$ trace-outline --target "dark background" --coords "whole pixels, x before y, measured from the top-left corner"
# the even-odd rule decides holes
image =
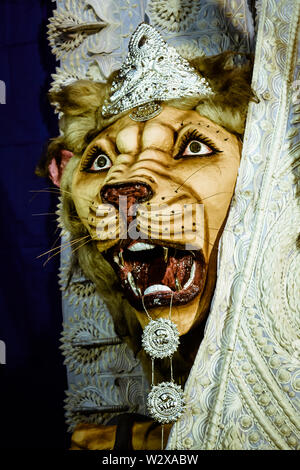
[[[66,373],[59,347],[59,340],[62,324],[60,293],[58,286],[59,257],[55,257],[43,266],[46,257],[37,259],[38,255],[59,244],[55,215],[39,216],[33,214],[54,213],[57,202],[56,195],[47,192],[37,193],[30,192],[51,187],[50,181],[34,176],[34,170],[47,140],[57,135],[57,118],[49,104],[46,94],[51,80],[50,74],[55,72],[55,60],[48,45],[46,34],[47,19],[51,16],[55,4],[49,0],[0,0],[0,79],[6,83],[6,104],[0,104],[0,150],[1,162],[0,181],[1,233],[0,256],[1,275],[0,286],[0,339],[6,343],[6,365],[0,365],[0,448],[67,448],[69,441],[64,422],[63,400],[66,387]]]

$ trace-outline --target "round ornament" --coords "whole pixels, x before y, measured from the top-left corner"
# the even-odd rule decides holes
[[[157,319],[159,320],[151,320],[147,326],[144,329],[142,337],[142,345],[145,351],[153,358],[163,358],[171,356],[177,349],[179,344],[179,333],[176,324],[170,320],[162,318]]]
[[[155,386],[153,386],[148,396],[147,404],[149,412],[153,419],[163,424],[174,422],[176,422],[183,412],[184,410],[184,404],[183,391],[180,386],[171,382],[163,382]]]

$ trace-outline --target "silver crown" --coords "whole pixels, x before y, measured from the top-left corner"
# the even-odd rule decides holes
[[[110,98],[106,100],[102,108],[102,116],[107,117],[118,114],[130,109],[138,107],[147,103],[153,103],[152,110],[154,105],[157,115],[161,109],[157,102],[191,96],[205,97],[214,94],[206,79],[200,76],[188,62],[177,53],[176,49],[165,42],[158,31],[148,24],[142,23],[133,34],[130,41],[128,54],[115,80],[112,84]],[[153,117],[153,112],[146,113],[148,108],[144,107],[142,111],[131,115],[132,119],[141,120],[146,120]]]

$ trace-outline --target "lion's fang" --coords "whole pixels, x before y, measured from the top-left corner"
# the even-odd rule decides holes
[[[119,256],[121,263],[122,267],[124,267],[124,260],[122,251],[119,252]]]
[[[136,285],[132,274],[130,273],[132,272],[129,272],[127,278],[130,285],[132,289],[136,296],[139,296],[139,293],[136,287]]]
[[[177,278],[176,276],[175,281],[176,288],[178,291],[183,289],[182,288],[182,287],[180,282]]]

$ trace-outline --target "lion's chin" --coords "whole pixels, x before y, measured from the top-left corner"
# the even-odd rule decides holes
[[[195,299],[203,291],[206,275],[206,264],[201,250],[194,251],[181,249],[155,244],[155,241],[147,240],[147,242],[137,241],[132,241],[126,246],[116,246],[108,251],[106,255],[117,274],[126,297],[133,307],[141,311],[145,308],[153,308],[172,305],[185,305]]]

